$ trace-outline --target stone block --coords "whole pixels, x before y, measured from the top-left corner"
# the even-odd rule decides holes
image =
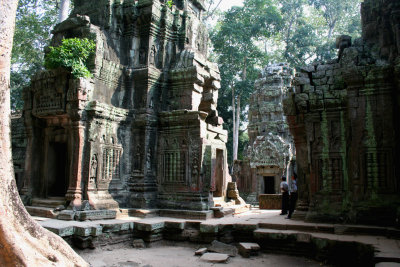
[[[166,221],[164,225],[165,228],[168,229],[176,229],[183,230],[185,227],[185,222],[178,222],[170,221]]]
[[[320,79],[326,76],[326,72],[324,71],[318,71],[313,73],[312,72],[312,77],[315,81],[315,79]]]
[[[203,233],[214,234],[218,233],[218,224],[210,224],[202,223],[200,226],[200,232]]]
[[[61,237],[66,237],[71,236],[73,235],[75,230],[74,227],[75,226],[70,226],[58,228],[46,226],[43,228],[45,228],[50,231],[60,236]]]
[[[282,197],[280,194],[260,194],[259,197],[259,208],[262,209],[277,210],[281,209]]]
[[[305,72],[314,72],[316,70],[315,67],[316,66],[310,65],[306,66],[304,66],[300,68],[300,71]]]
[[[305,233],[297,233],[297,242],[306,243],[310,243],[311,241],[311,236],[312,238],[311,234]]]
[[[80,221],[91,220],[98,220],[111,219],[115,219],[116,217],[116,213],[118,213],[114,210],[90,210],[88,211],[77,211],[76,214],[76,219]]]
[[[237,190],[237,186],[236,182],[229,182],[228,184],[228,188],[226,189],[231,190]]]
[[[234,199],[238,197],[239,197],[239,191],[237,190],[231,190],[229,191],[228,192],[228,198],[234,198]]]
[[[130,226],[134,224],[130,222],[127,222],[123,223],[109,223],[101,224],[101,225],[103,228],[102,232],[114,232],[125,231],[133,228]]]
[[[196,252],[195,250],[195,254],[196,256],[200,256],[206,253],[207,252],[207,248],[202,248],[198,249]]]
[[[74,220],[75,214],[76,212],[72,210],[63,210],[58,214],[57,219],[59,220],[63,220],[70,221]]]
[[[238,247],[238,251],[241,256],[247,258],[248,258],[252,255],[257,255],[259,250],[260,250],[260,246],[256,243],[239,243]]]
[[[142,231],[146,231],[148,232],[153,231],[159,229],[163,229],[165,224],[164,222],[144,223],[146,222],[136,222],[135,225],[135,229]]]
[[[206,253],[200,257],[200,260],[203,261],[213,263],[226,263],[229,258],[229,255],[225,254],[215,253]]]
[[[324,78],[317,79],[313,79],[313,82],[315,86],[326,85],[327,83],[328,78],[326,77],[322,77]]]
[[[238,224],[234,224],[234,230],[237,231],[242,231],[247,232],[256,230],[258,228],[258,224],[256,223],[236,223]]]
[[[326,71],[334,69],[334,65],[332,64],[326,64],[322,65],[318,65],[316,69],[318,71],[316,72],[321,71]]]
[[[91,236],[100,236],[102,233],[102,226],[98,225],[94,226],[92,226],[91,229]]]
[[[88,226],[84,227],[86,226],[80,227],[82,226],[75,226],[75,228],[74,235],[84,237],[90,236],[92,232],[92,228]]]
[[[234,246],[223,243],[216,240],[214,240],[211,244],[211,245],[212,246],[208,247],[208,251],[220,253],[227,254],[230,256],[234,257],[237,255],[238,251],[238,249]]]

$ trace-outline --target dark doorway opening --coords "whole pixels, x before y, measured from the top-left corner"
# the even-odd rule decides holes
[[[64,197],[67,191],[68,187],[68,171],[67,156],[68,152],[66,143],[55,142],[49,143],[48,152],[48,160],[47,164],[48,168],[47,177],[47,197]]]
[[[275,194],[275,177],[268,176],[264,176],[264,194]]]
[[[224,167],[224,151],[217,148],[216,153],[215,182],[215,190],[213,194],[214,197],[222,197],[223,195],[223,187]]]

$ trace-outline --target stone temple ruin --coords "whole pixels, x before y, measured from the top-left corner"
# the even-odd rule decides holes
[[[285,101],[285,112],[295,144],[300,188],[299,197],[303,203],[309,203],[308,219],[363,223],[388,224],[397,224],[400,216],[400,125],[398,117],[400,102],[400,2],[393,0],[376,1],[368,0],[362,4],[362,38],[355,40],[352,45],[350,36],[343,36],[337,39],[337,47],[339,51],[339,57],[337,61],[313,64],[302,69],[295,78],[296,91]]]
[[[237,182],[240,192],[247,195],[246,201],[253,203],[258,202],[260,194],[280,194],[280,184],[282,175],[290,177],[293,172],[295,167],[294,146],[283,111],[282,100],[289,92],[293,91],[293,86],[294,70],[284,63],[268,65],[263,72],[262,77],[256,81],[254,90],[250,98],[249,119],[248,131],[249,139],[249,146],[247,149],[247,155],[245,160],[235,162],[233,175]],[[278,198],[278,208],[280,208],[280,202]]]
[[[102,210],[122,208],[157,208],[169,210],[188,210],[208,213],[215,200],[224,201],[227,194],[227,184],[232,180],[228,172],[226,151],[227,131],[222,128],[223,120],[217,115],[217,102],[220,79],[218,67],[207,60],[208,34],[200,19],[204,10],[204,2],[199,0],[180,0],[170,8],[164,1],[152,0],[93,0],[89,1],[75,0],[73,13],[68,19],[55,27],[51,46],[58,46],[63,38],[77,37],[95,39],[96,53],[92,60],[93,79],[74,79],[68,71],[61,69],[39,72],[32,79],[31,86],[24,91],[24,105],[23,115],[27,140],[21,196],[27,205],[35,204],[39,206],[51,202],[69,203],[70,208],[80,210],[83,200],[88,200],[92,209]]]

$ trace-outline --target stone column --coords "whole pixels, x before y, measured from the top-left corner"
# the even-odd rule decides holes
[[[69,187],[67,191],[66,197],[67,201],[71,201],[70,206],[73,208],[78,208],[81,206],[82,196],[82,190],[81,186],[82,180],[82,165],[84,142],[84,132],[85,128],[81,121],[74,121],[70,127],[69,132],[70,130],[69,146],[71,150],[70,157]]]

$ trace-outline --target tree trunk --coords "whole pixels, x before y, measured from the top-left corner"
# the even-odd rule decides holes
[[[232,108],[233,126],[233,131],[232,129],[233,135],[233,143],[232,141],[233,147],[233,161],[237,159],[237,151],[236,142],[237,138],[236,133],[236,107],[235,94],[235,90],[233,86],[232,89]],[[233,163],[232,161],[232,165],[233,167]]]
[[[60,8],[58,18],[58,23],[60,23],[68,18],[70,5],[70,0],[61,0],[60,4]]]
[[[236,106],[236,114],[233,115],[236,116],[235,123],[236,123],[235,128],[235,137],[234,144],[233,159],[236,160],[237,160],[238,156],[239,135],[240,121],[240,97],[239,95],[237,101]]]
[[[0,3],[0,266],[88,266],[88,264],[76,254],[62,238],[46,230],[30,217],[23,205],[18,193],[14,177],[11,149],[10,116],[10,59],[15,23],[15,17],[18,0],[2,0]]]

